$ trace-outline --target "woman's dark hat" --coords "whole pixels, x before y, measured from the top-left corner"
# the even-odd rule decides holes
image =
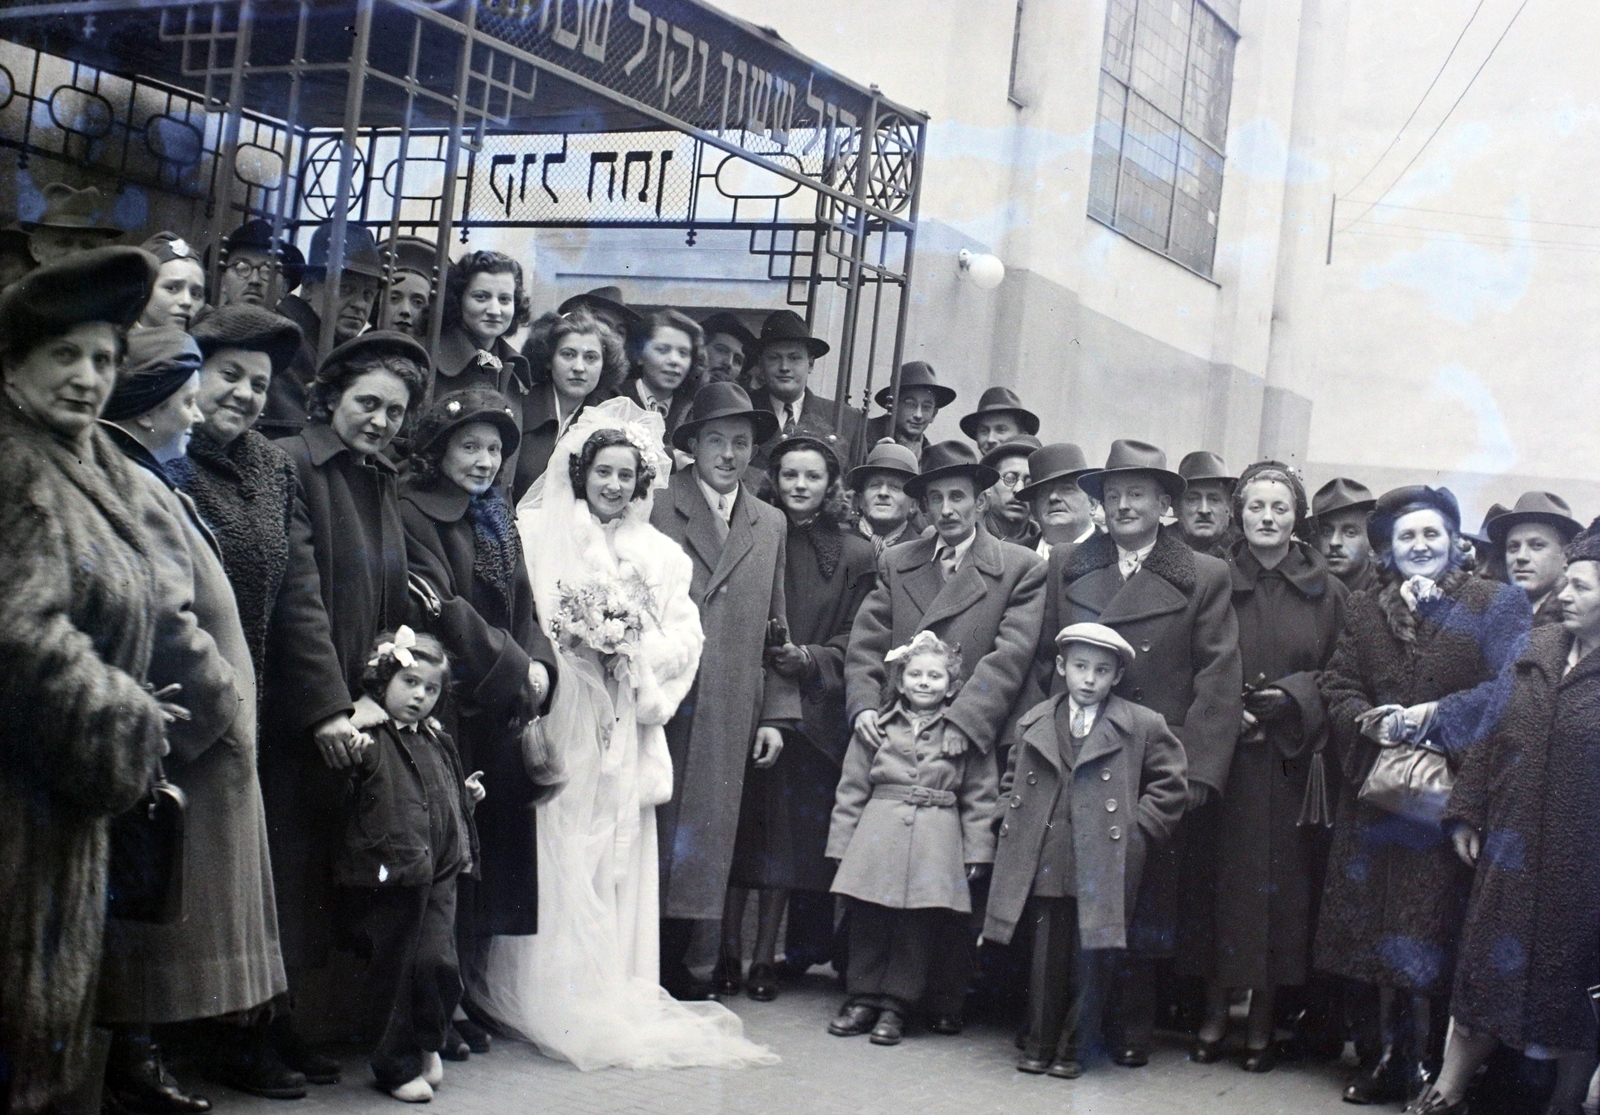
[[[847,482],[851,490],[860,491],[872,474],[883,472],[902,476],[908,481],[918,476],[919,468],[917,455],[910,449],[899,444],[891,438],[885,438],[876,443],[872,448],[863,464],[852,469]]]
[[[771,410],[753,408],[749,395],[734,382],[715,382],[704,385],[698,390],[684,419],[672,433],[672,445],[685,452],[690,452],[688,443],[706,423],[717,419],[739,417],[749,418],[754,426],[754,441],[758,444],[768,441],[779,431],[779,421]]]
[[[427,374],[431,364],[426,348],[411,336],[396,331],[370,330],[334,348],[322,361],[318,368],[317,375],[320,379],[327,369],[358,356],[399,355],[412,360],[423,373]]]
[[[1352,479],[1337,477],[1320,487],[1312,498],[1312,515],[1314,519],[1344,511],[1370,512],[1377,502],[1369,488]]]
[[[41,191],[45,201],[45,208],[40,217],[31,221],[19,221],[20,228],[30,232],[41,227],[98,232],[109,240],[122,236],[125,231],[112,223],[107,216],[110,201],[96,186],[76,190],[63,182],[45,184]]]
[[[1037,437],[1029,435],[1020,435],[995,447],[983,456],[982,463],[987,466],[998,469],[998,465],[1001,460],[1012,457],[1024,457],[1030,459],[1033,453],[1042,448],[1042,444]]]
[[[1565,548],[1564,555],[1569,564],[1580,561],[1591,561],[1600,562],[1600,518],[1596,518],[1589,526],[1578,533]]]
[[[1103,501],[1103,484],[1107,477],[1116,474],[1141,472],[1151,474],[1174,500],[1182,496],[1188,485],[1182,476],[1168,469],[1165,453],[1155,446],[1135,440],[1120,439],[1113,442],[1104,468],[1090,471],[1079,477],[1077,482],[1081,490],[1097,501]]]
[[[22,354],[37,344],[87,322],[103,322],[125,327],[136,321],[149,299],[159,269],[154,257],[138,247],[108,246],[74,254],[29,272],[0,293],[0,349]]]
[[[1029,458],[1030,483],[1014,493],[1019,500],[1031,500],[1048,485],[1061,481],[1075,482],[1083,474],[1092,471],[1081,448],[1073,443],[1054,443],[1035,450]]]
[[[163,231],[146,240],[141,247],[157,258],[159,264],[165,264],[174,260],[190,260],[203,267],[202,255],[189,242],[175,232]]]
[[[1451,531],[1459,534],[1461,523],[1459,503],[1453,493],[1446,487],[1435,488],[1424,485],[1413,485],[1392,489],[1378,498],[1368,518],[1368,537],[1375,553],[1391,549],[1394,524],[1402,509],[1413,505],[1434,509],[1444,517]]]
[[[912,498],[920,500],[929,484],[945,477],[966,476],[972,479],[975,494],[985,492],[999,481],[999,474],[995,469],[980,462],[973,447],[965,441],[947,440],[930,446],[922,455],[920,474],[906,481],[905,490]]]
[[[263,307],[242,303],[210,309],[196,319],[190,331],[205,359],[219,350],[230,347],[266,353],[270,357],[273,375],[281,374],[295,358],[303,342],[303,333],[296,323]]]
[[[921,361],[912,361],[901,366],[900,388],[903,392],[906,388],[919,387],[931,389],[936,407],[941,409],[953,403],[957,397],[957,392],[949,386],[938,384],[936,370],[930,365]],[[888,408],[893,400],[893,383],[876,393],[875,400],[880,407]]]
[[[1214,481],[1224,483],[1231,492],[1238,482],[1238,477],[1229,474],[1222,458],[1217,454],[1203,450],[1189,453],[1180,462],[1177,472],[1185,481],[1187,485],[1203,481]]]
[[[131,331],[128,337],[126,355],[115,386],[100,416],[107,421],[121,421],[145,414],[164,403],[187,383],[201,367],[202,355],[198,345],[188,333],[176,326],[145,327]]]
[[[580,308],[596,311],[602,319],[620,321],[625,331],[631,336],[644,326],[644,317],[624,303],[622,291],[616,286],[604,286],[566,299],[558,308],[558,312],[564,314]]]
[[[1529,491],[1521,495],[1512,509],[1486,524],[1484,530],[1495,546],[1503,547],[1509,531],[1516,526],[1528,523],[1542,523],[1553,527],[1561,535],[1563,546],[1582,530],[1582,524],[1573,517],[1570,505],[1560,496],[1544,491]]]
[[[1296,528],[1308,521],[1310,515],[1308,498],[1302,481],[1298,473],[1291,465],[1277,460],[1267,459],[1255,462],[1245,468],[1233,486],[1235,513],[1242,516],[1241,502],[1245,486],[1250,482],[1260,478],[1287,483],[1293,497]]]
[[[1041,425],[1039,417],[1022,406],[1020,398],[1013,390],[1003,387],[991,387],[982,393],[977,410],[960,419],[959,427],[970,438],[976,438],[976,425],[979,419],[986,415],[1001,412],[1010,412],[1016,414],[1023,432],[1036,436]]]
[[[831,463],[831,471],[834,476],[842,475],[841,451],[842,443],[834,433],[816,434],[799,433],[783,438],[768,450],[768,471],[775,471],[784,454],[795,449],[815,450]]]
[[[414,273],[432,282],[437,262],[437,245],[433,242],[416,236],[398,236],[384,246],[382,254],[391,271],[396,273],[406,271]]]
[[[812,359],[817,359],[827,354],[832,348],[825,340],[812,336],[803,319],[792,310],[784,309],[770,313],[763,323],[760,335],[752,352],[747,353],[747,358],[752,360],[773,343],[796,342],[804,344]]]
[[[758,343],[758,338],[738,317],[728,311],[721,311],[710,316],[699,323],[707,340],[718,333],[732,336],[739,340],[748,359]]]
[[[222,244],[222,262],[225,267],[235,251],[244,250],[257,252],[276,257],[281,267],[282,291],[287,294],[298,288],[303,278],[306,262],[303,253],[285,236],[274,243],[271,221],[258,217],[243,223],[226,237]],[[206,265],[209,266],[209,247],[206,256]]]
[[[479,386],[452,392],[434,401],[421,415],[412,439],[414,455],[422,455],[432,446],[448,439],[455,430],[472,423],[487,423],[495,426],[502,436],[502,459],[508,459],[517,451],[521,437],[521,431],[512,407],[504,395],[490,388]]]

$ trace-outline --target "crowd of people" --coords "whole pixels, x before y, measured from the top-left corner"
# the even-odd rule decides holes
[[[1307,494],[1297,469],[1269,459],[1233,473],[1218,455],[1116,440],[1103,464],[1055,440],[1012,388],[990,387],[958,421],[963,438],[930,442],[929,427],[960,400],[928,362],[907,363],[872,417],[812,389],[829,344],[786,308],[751,330],[736,314],[638,308],[605,287],[539,314],[518,260],[470,250],[435,277],[436,245],[348,226],[341,273],[329,274],[325,226],[304,255],[256,218],[207,248],[169,232],[123,246],[95,191],[51,186],[44,215],[0,242],[0,741],[0,1083],[14,1112],[204,1113],[211,1105],[172,1065],[257,1095],[291,1100],[339,1079],[342,1063],[315,1044],[342,1003],[317,994],[339,953],[384,1016],[369,1060],[377,1086],[403,1102],[428,1101],[454,1063],[518,1037],[582,1068],[763,1065],[776,1060],[718,999],[772,1000],[813,967],[831,964],[846,996],[828,1031],[882,1045],[962,1031],[970,1005],[1020,993],[1019,1072],[1072,1080],[1097,1062],[1146,1065],[1157,1028],[1188,1033],[1192,1060],[1268,1073],[1284,1058],[1359,1057],[1343,1099],[1441,1115],[1528,1087],[1529,1064],[1554,1063],[1537,1090],[1549,1115],[1577,1115],[1597,1065],[1600,928],[1600,522],[1585,529],[1559,495],[1532,491],[1470,533],[1449,489],[1410,485],[1378,495],[1347,477]]]

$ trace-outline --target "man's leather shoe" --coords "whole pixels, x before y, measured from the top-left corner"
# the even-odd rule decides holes
[[[869,1041],[874,1044],[888,1046],[897,1045],[902,1041],[904,1024],[902,1016],[898,1012],[891,1010],[883,1010],[871,1031]]]
[[[470,1018],[455,1020],[452,1025],[466,1044],[471,1053],[480,1055],[489,1053],[492,1043],[492,1036],[488,1030]]]
[[[845,1037],[858,1036],[870,1032],[879,1019],[879,1009],[863,1004],[846,1004],[828,1027],[828,1032],[835,1036]]]
[[[187,1093],[167,1069],[158,1046],[146,1036],[134,1036],[116,1042],[107,1068],[106,1090],[116,1108],[131,1115],[200,1115],[211,1110],[211,1101],[199,1095]]]
[[[1049,1076],[1061,1079],[1077,1079],[1084,1074],[1084,1066],[1078,1061],[1074,1059],[1057,1059],[1050,1064],[1047,1070]]]
[[[307,1093],[307,1082],[304,1075],[284,1064],[276,1049],[261,1029],[245,1029],[227,1041],[218,1033],[220,1026],[210,1034],[213,1056],[205,1063],[204,1072],[207,1077],[236,1090],[271,1099],[290,1100],[304,1098]]]
[[[441,1049],[437,1051],[443,1059],[454,1062],[463,1062],[470,1059],[471,1051],[469,1045],[459,1031],[454,1022],[447,1026]]]
[[[1133,1047],[1123,1047],[1115,1050],[1112,1056],[1112,1061],[1117,1065],[1129,1068],[1138,1068],[1146,1066],[1149,1061],[1149,1056],[1146,1051]]]
[[[1049,1068],[1049,1063],[1040,1058],[1024,1056],[1016,1064],[1017,1071],[1029,1074],[1040,1075],[1045,1074]]]
[[[950,1015],[941,1015],[935,1017],[929,1025],[929,1030],[934,1033],[944,1035],[958,1035],[962,1033],[964,1028],[964,1022],[961,1017]]]
[[[761,1002],[770,1002],[777,998],[779,989],[777,974],[771,963],[752,964],[746,984],[746,993],[751,1000]]]
[[[743,988],[742,963],[738,958],[720,957],[711,974],[711,982],[718,995],[725,996],[737,995]]]
[[[304,1044],[299,1044],[289,1049],[279,1046],[279,1052],[285,1064],[303,1074],[309,1084],[327,1086],[340,1084],[343,1065],[339,1061]]]

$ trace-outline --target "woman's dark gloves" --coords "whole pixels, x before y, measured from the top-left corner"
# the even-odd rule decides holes
[[[1270,687],[1248,691],[1243,695],[1244,708],[1261,723],[1273,723],[1294,714],[1297,710],[1297,705],[1293,698],[1281,688]]]

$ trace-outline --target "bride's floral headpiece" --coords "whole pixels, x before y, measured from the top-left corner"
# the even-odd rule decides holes
[[[574,422],[562,440],[570,439],[570,456],[577,456],[593,433],[611,430],[618,431],[639,454],[642,462],[653,474],[652,487],[659,489],[666,486],[672,470],[672,460],[664,451],[665,425],[663,417],[623,397],[618,397],[585,409]]]

